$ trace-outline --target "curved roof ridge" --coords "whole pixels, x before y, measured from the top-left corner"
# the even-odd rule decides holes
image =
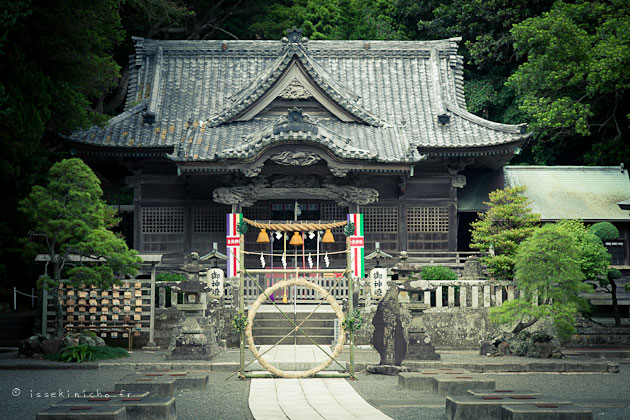
[[[499,123],[487,120],[459,107],[458,105],[447,100],[445,103],[447,109],[457,115],[469,121],[490,129],[513,134],[520,134],[529,136],[532,134],[526,132],[527,124],[509,124]]]
[[[205,122],[213,128],[233,119],[244,112],[266,94],[291,64],[292,60],[296,57],[319,88],[344,110],[360,121],[370,125],[379,127],[387,125],[360,105],[356,103],[361,97],[333,79],[331,75],[310,56],[302,44],[290,43],[284,47],[282,54],[251,83],[229,98],[233,103],[222,111],[207,118]]]
[[[374,159],[378,158],[378,153],[350,145],[350,139],[343,136],[330,129],[325,127],[309,118],[296,125],[289,121],[271,124],[264,128],[252,134],[243,137],[244,142],[235,147],[223,150],[217,153],[217,157],[225,159],[238,158],[250,158],[258,154],[272,144],[295,141],[309,142],[322,145],[341,158],[352,159]]]

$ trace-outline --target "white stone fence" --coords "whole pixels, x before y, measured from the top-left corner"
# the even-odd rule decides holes
[[[518,293],[512,283],[489,280],[460,280],[438,281],[429,281],[433,286],[437,286],[434,291],[428,291],[420,292],[412,295],[418,295],[418,300],[414,300],[414,296],[411,297],[411,302],[416,301],[429,304],[431,308],[455,307],[486,308],[496,306],[500,306],[504,301],[514,300]]]

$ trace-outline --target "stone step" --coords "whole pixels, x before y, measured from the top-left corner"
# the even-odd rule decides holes
[[[36,420],[116,420],[126,420],[127,418],[125,407],[105,406],[81,405],[82,406],[66,407],[50,407],[43,411],[37,413]]]
[[[169,397],[174,396],[177,389],[175,377],[147,377],[135,374],[130,374],[117,381],[114,388],[127,391],[134,393],[141,392],[150,392],[151,395],[156,396]]]
[[[156,372],[140,371],[135,374],[137,378],[148,378],[155,379],[166,378],[164,379],[172,378],[176,380],[175,386],[177,390],[190,389],[201,390],[205,390],[209,382],[209,376],[207,373],[169,370],[170,371],[154,371]]]
[[[175,397],[135,397],[111,398],[101,397],[99,398],[70,398],[51,404],[51,407],[70,407],[77,406],[112,407],[124,407],[126,411],[127,420],[142,420],[146,419],[159,420],[176,420]]]
[[[506,404],[519,405],[545,404],[548,405],[569,405],[573,402],[540,396],[484,396],[461,395],[459,396],[447,396],[445,412],[448,420],[493,420],[502,419],[501,407]]]
[[[435,393],[444,396],[466,396],[469,389],[495,389],[495,380],[483,376],[478,374],[465,374],[461,376],[453,375],[455,376],[440,375],[435,378]]]
[[[303,320],[300,319],[294,320],[292,316],[291,316],[289,321],[285,318],[271,318],[259,320],[257,318],[255,319],[252,327],[254,328],[262,327],[266,328],[273,327],[293,327],[292,321],[299,325]],[[334,320],[318,319],[307,319],[302,325],[302,327],[334,328]]]
[[[474,389],[476,390],[468,390],[468,394],[476,396],[502,396],[506,397],[523,396],[540,396],[543,394],[535,391],[525,390],[513,390],[509,389],[493,390],[482,389],[480,390]]]
[[[471,372],[461,369],[437,368],[439,369],[423,369],[418,372],[400,372],[398,379],[398,385],[404,388],[411,389],[423,392],[428,392],[435,393],[437,388],[436,378],[440,376],[448,377],[459,376],[470,376]]]
[[[255,321],[273,319],[286,319],[285,315],[292,319],[295,318],[299,320],[302,320],[308,317],[308,320],[333,320],[337,318],[336,314],[333,312],[320,312],[320,310],[312,313],[312,309],[307,311],[299,311],[294,313],[292,307],[288,308],[282,308],[283,313],[277,310],[264,312],[258,311],[256,312]]]
[[[511,404],[501,406],[501,420],[547,420],[551,419],[556,420],[593,420],[593,415],[591,410],[571,404],[550,404],[546,403],[542,404],[539,403],[535,404],[515,405]]]
[[[270,362],[273,366],[281,370],[288,372],[309,370],[320,365],[321,362],[288,362]],[[251,364],[244,370],[251,372],[265,371],[259,363],[256,361]],[[343,371],[343,368],[333,361],[327,368],[323,369],[323,371]],[[345,361],[338,360],[342,366],[346,365]]]
[[[287,325],[285,326],[255,327],[252,328],[252,332],[254,337],[259,336],[263,336],[267,335],[274,336],[283,336],[290,332],[293,332],[294,328],[295,327]],[[301,326],[299,330],[305,334],[319,336],[331,336],[334,334],[334,330],[331,328],[326,328],[305,326]],[[299,331],[297,335],[303,335]]]
[[[277,343],[284,335],[268,335],[254,336],[254,342],[258,345],[272,345]],[[299,345],[308,345],[314,343],[304,336],[298,333],[297,338],[297,343],[292,335],[286,338],[285,338],[281,344],[294,344],[294,342]],[[312,336],[308,335],[316,344],[321,345],[330,345],[334,338],[333,335],[317,336]]]

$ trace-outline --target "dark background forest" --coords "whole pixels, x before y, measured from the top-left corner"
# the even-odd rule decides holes
[[[626,0],[599,0],[561,1],[537,0],[219,0],[0,0],[0,134],[1,138],[0,173],[3,195],[0,201],[0,293],[18,285],[26,286],[37,273],[21,251],[29,227],[17,210],[18,202],[29,193],[32,185],[42,183],[51,164],[67,156],[58,135],[102,122],[122,111],[128,75],[128,56],[133,52],[131,36],[165,39],[280,39],[292,25],[302,28],[305,36],[314,39],[428,40],[461,36],[460,53],[465,58],[467,107],[471,112],[496,122],[527,123],[535,135],[512,164],[571,165],[616,165],[630,162],[630,10]]]

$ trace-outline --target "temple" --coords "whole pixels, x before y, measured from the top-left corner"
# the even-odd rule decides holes
[[[283,220],[344,221],[347,213],[363,213],[366,254],[373,251],[377,242],[381,250],[395,256],[401,251],[424,253],[452,252],[466,249],[462,233],[468,230],[468,217],[460,218],[460,198],[467,193],[467,178],[502,168],[530,135],[524,125],[508,125],[491,122],[467,112],[463,86],[463,58],[457,54],[459,38],[434,41],[310,41],[294,28],[280,41],[169,41],[135,38],[135,54],[131,56],[130,75],[125,110],[104,126],[73,133],[68,139],[74,153],[86,160],[102,177],[106,188],[129,192],[129,200],[119,202],[124,218],[123,229],[130,245],[143,253],[164,253],[164,263],[180,265],[188,252],[208,253],[216,242],[225,253],[226,213],[242,212],[246,218],[265,221]],[[258,231],[246,234],[246,247],[257,250],[262,246],[255,243]],[[339,228],[332,248],[344,249],[343,234]],[[306,239],[305,250],[316,247],[315,240]],[[280,240],[264,246],[281,247]]]

